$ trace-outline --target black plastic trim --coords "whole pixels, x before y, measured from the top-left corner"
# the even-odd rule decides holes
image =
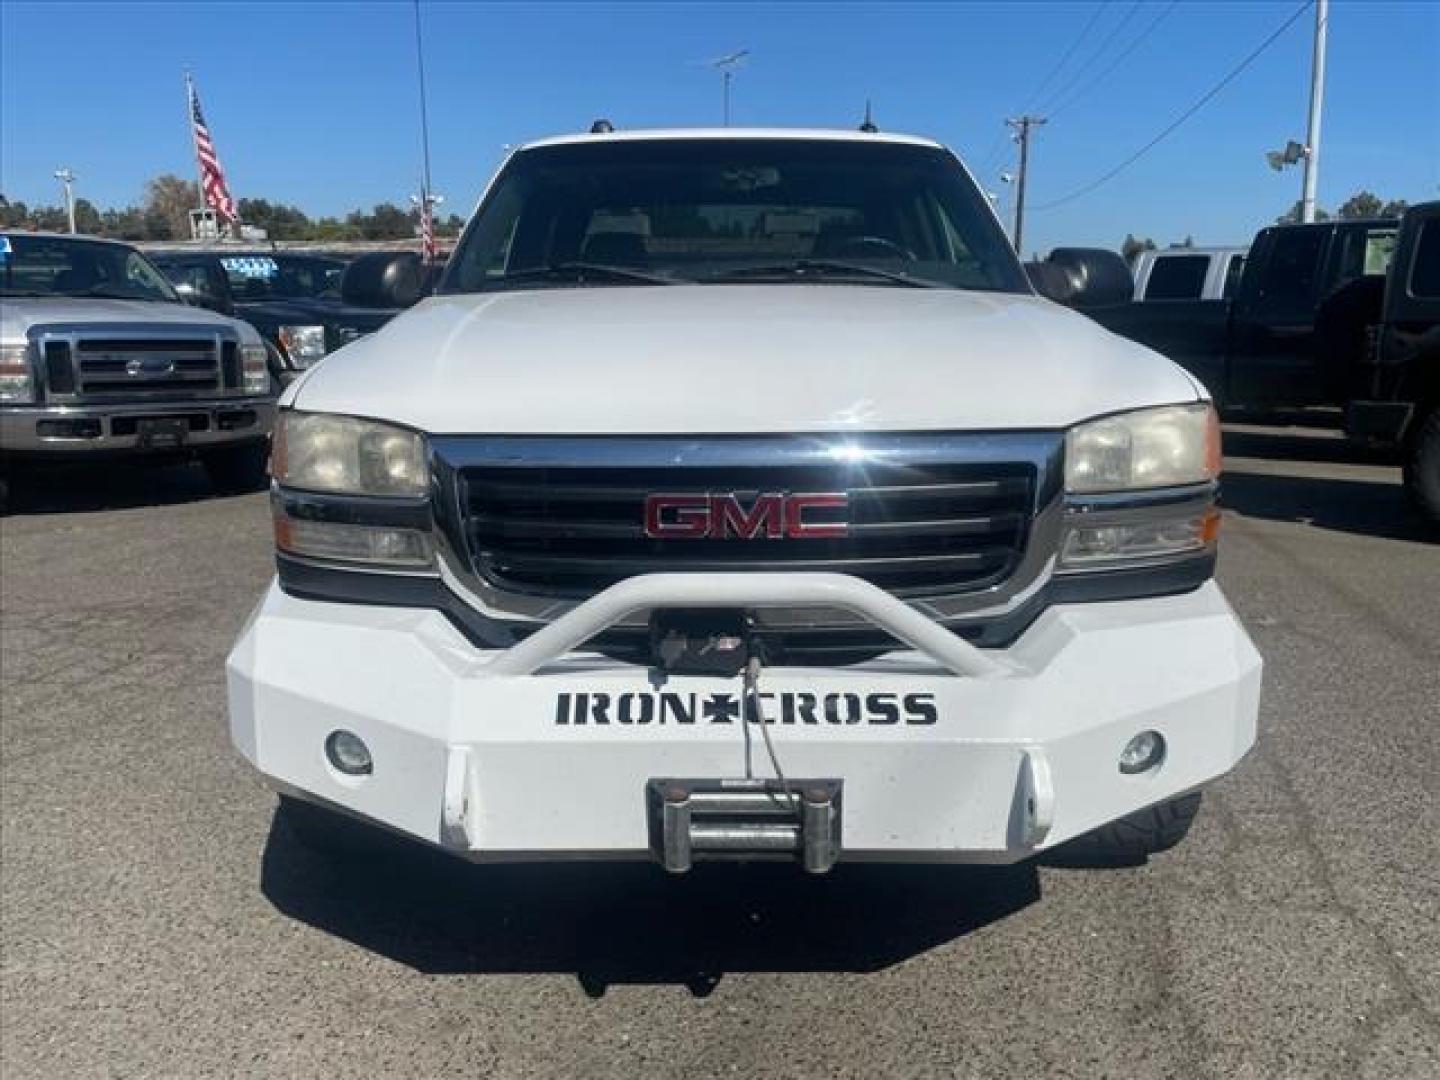
[[[279,507],[287,516],[300,520],[360,525],[384,526],[428,530],[432,523],[429,498],[369,497],[317,493],[276,486],[271,491]]]
[[[286,593],[301,599],[438,610],[473,644],[482,648],[507,648],[533,633],[541,624],[490,618],[472,608],[437,577],[338,569],[277,553],[278,582]],[[959,636],[982,648],[1003,648],[1016,641],[1048,607],[1059,604],[1119,601],[1174,595],[1192,591],[1214,576],[1215,554],[1208,552],[1163,566],[1071,574],[1054,577],[1028,601],[1004,615],[984,622],[956,623],[951,627]],[[775,630],[761,635],[769,640],[772,662],[851,663],[864,660],[897,647],[884,633],[870,626]],[[604,633],[593,643],[596,649],[636,663],[648,661],[648,632],[646,627],[618,627]]]

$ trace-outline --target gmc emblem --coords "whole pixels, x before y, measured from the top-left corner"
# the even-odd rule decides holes
[[[644,535],[653,539],[764,539],[839,538],[848,535],[848,523],[843,521],[818,521],[807,519],[813,510],[848,509],[848,496],[845,492],[815,493],[766,492],[758,494],[747,507],[736,494],[708,493],[660,493],[649,495],[645,502]]]

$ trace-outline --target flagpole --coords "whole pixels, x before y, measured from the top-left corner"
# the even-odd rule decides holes
[[[200,162],[198,145],[193,113],[194,101],[193,80],[188,66],[183,70],[186,89],[186,122],[192,138],[192,156],[196,169],[197,209],[203,211],[206,207],[204,192],[203,168]],[[192,240],[198,239],[193,218],[191,226]]]
[[[413,8],[421,126],[423,175],[421,193],[422,230],[425,217],[431,213],[431,202],[432,198],[427,99],[421,28],[420,5],[419,0],[413,0]],[[431,260],[427,255],[421,254],[427,263]],[[433,236],[433,221],[430,229]]]

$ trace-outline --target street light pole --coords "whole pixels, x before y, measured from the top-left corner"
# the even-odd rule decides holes
[[[749,49],[743,49],[715,59],[709,62],[709,66],[719,71],[722,75],[722,112],[723,126],[728,127],[730,123],[730,90],[734,71],[743,65],[749,54]]]
[[[73,183],[76,178],[72,171],[67,168],[61,168],[52,175],[62,183],[68,219],[68,232],[73,235],[77,233],[75,210],[75,204],[73,194]]]
[[[1316,19],[1313,52],[1311,90],[1303,176],[1301,218],[1303,222],[1313,222],[1315,218],[1324,82],[1326,45],[1328,25],[1328,0],[1316,0]]]

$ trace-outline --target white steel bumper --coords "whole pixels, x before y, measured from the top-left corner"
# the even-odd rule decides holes
[[[646,669],[571,649],[628,613],[653,606],[831,606],[857,611],[913,647],[851,668],[766,668],[760,682],[762,708],[780,766],[787,775],[842,783],[841,858],[994,862],[1014,861],[1203,784],[1232,768],[1254,742],[1262,662],[1215,583],[1172,597],[1051,607],[1007,650],[977,650],[881,591],[855,578],[816,574],[654,575],[616,585],[510,650],[477,650],[439,612],[296,600],[272,584],[229,657],[230,728],[236,747],[274,784],[476,859],[645,856],[655,845],[646,785],[655,778],[774,777],[757,724],[742,722],[740,679],[658,676]],[[344,776],[327,762],[323,743],[338,728],[360,735],[373,753],[372,776]],[[1169,749],[1162,765],[1140,775],[1122,775],[1116,760],[1129,738],[1146,729],[1161,732]]]

